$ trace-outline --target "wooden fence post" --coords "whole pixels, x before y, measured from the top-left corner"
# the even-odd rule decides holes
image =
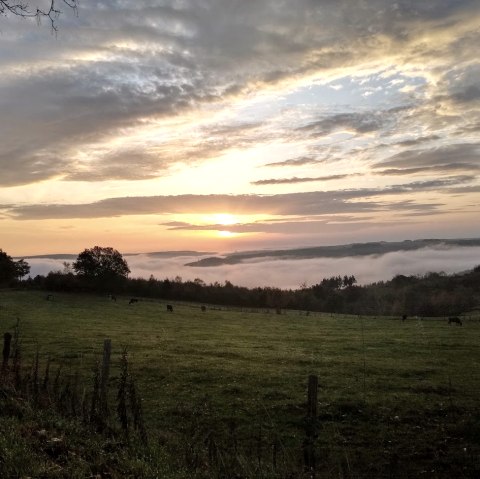
[[[305,430],[306,436],[303,444],[304,460],[305,470],[309,472],[311,478],[315,478],[316,461],[315,450],[315,440],[317,436],[317,413],[318,391],[318,377],[315,375],[310,375],[308,382],[307,411],[307,415],[305,419]]]
[[[104,344],[102,366],[100,384],[100,409],[101,419],[104,420],[108,415],[108,384],[110,364],[111,350],[111,339],[105,339]]]
[[[9,362],[12,335],[8,332],[4,334],[3,359],[2,366],[2,371],[6,370],[8,366],[8,360]]]

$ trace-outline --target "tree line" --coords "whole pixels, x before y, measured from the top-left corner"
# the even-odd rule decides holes
[[[29,272],[30,268],[24,260],[14,261],[0,249],[0,285],[50,291],[99,293],[142,297],[251,308],[287,309],[352,314],[403,316],[437,316],[458,315],[480,307],[480,265],[463,274],[430,273],[420,276],[398,275],[389,280],[358,287],[356,278],[352,275],[338,275],[322,279],[316,284],[309,286],[305,284],[296,289],[283,289],[271,287],[261,287],[249,288],[235,285],[228,281],[207,284],[200,278],[184,281],[179,276],[173,279],[141,278],[129,278],[130,270],[126,261],[117,250],[96,246],[82,252],[72,264],[64,263],[63,270],[51,272],[46,275],[24,278]]]

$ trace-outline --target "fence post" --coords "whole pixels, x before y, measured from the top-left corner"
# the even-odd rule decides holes
[[[108,399],[107,395],[110,364],[111,350],[111,339],[105,339],[104,344],[102,366],[100,384],[100,409],[101,419],[105,420],[108,415]]]
[[[311,478],[315,478],[316,461],[315,452],[315,440],[317,436],[317,413],[318,391],[318,377],[315,375],[310,375],[308,382],[307,411],[307,415],[305,419],[305,430],[306,436],[303,445],[304,460],[305,470],[309,472]]]
[[[8,332],[4,334],[3,359],[2,366],[2,371],[6,370],[8,366],[8,360],[9,362],[12,335]]]

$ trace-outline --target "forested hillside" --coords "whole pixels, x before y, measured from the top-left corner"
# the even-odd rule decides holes
[[[184,281],[180,278],[159,280],[152,276],[148,279],[115,277],[108,281],[97,281],[76,275],[71,272],[52,272],[45,276],[40,276],[17,283],[17,286],[51,291],[92,292],[203,302],[209,304],[215,304],[244,307],[281,309],[285,308],[312,311],[355,314],[391,315],[445,316],[466,313],[480,306],[480,266],[476,266],[473,270],[459,274],[429,273],[422,276],[412,276],[398,275],[388,281],[358,287],[353,276],[336,276],[322,279],[316,284],[292,290],[285,290],[268,287],[249,288],[236,286],[230,282],[207,284],[199,278],[192,281]]]

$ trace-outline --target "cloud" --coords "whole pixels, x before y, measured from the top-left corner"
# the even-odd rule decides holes
[[[342,174],[340,175],[332,175],[319,177],[305,178],[301,178],[295,177],[291,178],[269,179],[259,180],[251,182],[251,184],[256,185],[286,184],[292,184],[309,182],[326,181],[330,181],[348,178],[356,175],[352,174]]]
[[[386,111],[384,112],[348,113],[342,113],[326,117],[317,121],[311,122],[297,129],[297,131],[303,132],[307,132],[315,137],[328,135],[336,129],[340,129],[352,132],[358,134],[364,134],[378,131],[385,127],[387,123],[391,123],[393,119],[393,111]],[[395,109],[395,112],[399,110]]]
[[[33,278],[38,275],[46,276],[50,272],[54,272],[63,271],[64,267],[63,263],[66,261],[71,263],[71,259],[45,258],[27,258],[26,261],[31,267],[29,276]]]
[[[319,160],[311,156],[301,156],[301,157],[289,159],[284,161],[274,162],[268,163],[263,166],[268,167],[273,167],[294,166],[301,166],[313,164],[313,165],[323,163],[327,160]]]
[[[144,197],[111,198],[88,204],[67,204],[35,205],[12,207],[7,207],[4,211],[15,219],[24,220],[28,219],[95,218],[134,215],[165,214],[199,214],[226,211],[232,214],[262,214],[289,215],[347,213],[367,211],[374,211],[385,208],[382,204],[371,201],[357,201],[349,204],[349,199],[358,198],[366,193],[350,192],[339,192],[335,194],[322,192],[315,193],[297,193],[278,195],[189,195]],[[369,194],[382,193],[379,191],[367,190]]]
[[[343,92],[337,80],[350,73],[354,75],[383,70],[385,63],[394,63],[400,69],[424,68],[430,91],[445,83],[444,91],[430,97],[431,106],[447,100],[467,107],[478,100],[478,69],[472,65],[478,46],[478,6],[474,0],[428,2],[373,0],[363,2],[298,0],[282,2],[282,8],[273,0],[234,2],[218,0],[156,4],[147,1],[97,2],[86,0],[80,6],[79,18],[64,14],[61,19],[59,40],[55,41],[42,29],[34,29],[29,23],[8,22],[2,23],[0,110],[9,112],[9,121],[0,128],[0,141],[2,145],[0,184],[4,186],[20,185],[56,178],[67,180],[96,181],[111,179],[146,179],[162,175],[170,165],[183,161],[194,162],[210,158],[209,153],[231,147],[233,141],[221,139],[236,130],[235,142],[240,148],[258,139],[256,129],[237,128],[238,121],[229,119],[221,132],[215,125],[210,126],[214,142],[188,142],[191,147],[172,154],[176,142],[150,138],[146,145],[139,138],[134,146],[110,148],[109,141],[135,129],[212,107],[228,109],[228,100],[248,99],[253,93],[276,88],[294,89],[306,75],[320,76]],[[340,129],[350,131],[355,135],[378,134],[396,127],[401,111],[375,107],[353,113],[337,107],[312,119],[300,114],[294,124],[287,124],[273,134],[285,139],[295,133],[306,140],[314,140]],[[129,157],[141,166],[135,171],[127,167]],[[436,116],[425,111],[425,118],[434,125]],[[78,153],[87,149],[87,159]]]
[[[415,146],[419,144],[437,140],[441,139],[442,138],[438,135],[432,134],[433,135],[421,136],[417,137],[417,138],[400,141],[396,144],[399,146]]]
[[[426,167],[410,168],[390,168],[376,172],[376,174],[389,176],[394,175],[401,175],[399,176],[418,174],[418,173],[429,174],[433,174],[448,173],[454,171],[472,172],[480,170],[480,165],[469,164],[465,163],[459,163],[457,164],[441,164],[437,166]]]
[[[465,64],[461,64],[456,68],[446,72],[443,76],[440,93],[433,98],[438,102],[447,101],[451,102],[453,107],[456,105],[465,108],[476,108],[480,99],[480,83],[479,79],[480,71],[480,64],[469,62]]]
[[[326,218],[319,218],[312,217],[307,219],[284,221],[260,222],[232,224],[234,225],[215,224],[199,225],[183,222],[172,222],[162,223],[163,226],[167,226],[169,230],[182,231],[228,231],[232,233],[279,233],[288,235],[324,233],[331,229],[337,232],[346,231],[354,231],[359,228],[367,226],[373,226],[376,222],[371,222],[368,217],[361,220],[357,218],[354,220],[342,217]],[[398,220],[394,224],[399,225]]]
[[[386,159],[386,160],[372,165],[373,168],[430,168],[442,171],[456,169],[455,164],[460,169],[468,169],[477,170],[479,166],[480,144],[474,143],[461,143],[434,148],[418,150],[408,150]]]
[[[426,204],[412,200],[384,203],[367,199],[373,197],[383,197],[401,194],[452,188],[471,182],[476,177],[465,175],[437,180],[419,181],[380,188],[369,188],[270,195],[191,195],[109,198],[92,203],[80,204],[56,204],[9,206],[3,207],[3,212],[18,220],[38,219],[95,218],[134,215],[167,214],[199,214],[226,211],[232,214],[310,215],[348,213],[348,214],[396,209],[415,210],[436,208],[439,204],[432,203]]]

